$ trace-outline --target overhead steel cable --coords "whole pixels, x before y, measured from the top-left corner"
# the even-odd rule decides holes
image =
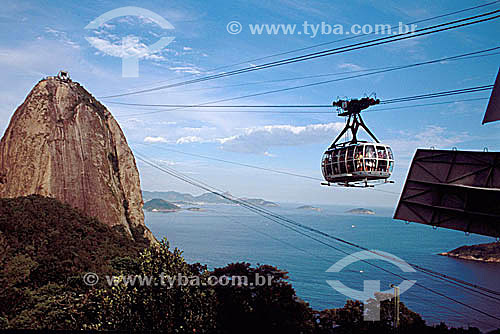
[[[275,213],[267,209],[257,206],[242,199],[226,195],[226,191],[221,190],[188,176],[183,175],[171,168],[163,166],[159,166],[149,161],[146,163],[160,170],[170,170],[170,173],[178,174],[175,178],[181,178],[186,182],[225,199],[245,207],[249,206],[263,214],[281,220],[308,231],[349,246],[370,252],[393,261],[400,262],[400,261],[394,258],[379,254],[367,248],[334,236],[322,231],[294,221],[287,217]],[[500,296],[500,292],[458,279],[408,262],[412,266],[427,274],[431,273],[445,280],[452,280],[458,283],[490,293]],[[147,161],[147,158],[140,158],[143,162]]]
[[[332,114],[332,111],[288,111],[266,110],[201,110],[197,110],[189,109],[190,112],[201,113],[255,113],[278,114]],[[424,104],[414,104],[406,106],[383,108],[379,108],[375,107],[372,109],[366,110],[363,112],[372,112],[392,110],[397,110],[409,108],[421,107],[438,105],[458,103],[459,102],[468,102],[485,100],[489,100],[489,96],[485,96],[485,97],[465,99],[453,100],[441,102],[436,102]],[[130,114],[125,116],[131,116]]]
[[[493,325],[489,322],[475,318],[471,320],[470,314],[458,311],[449,307],[440,304],[440,303],[436,302],[429,298],[426,298],[420,294],[411,290],[407,290],[405,293],[405,296],[412,296],[420,302],[424,301],[426,306],[430,303],[438,308],[452,312],[452,314],[459,314],[464,318],[462,319],[467,320],[470,328],[470,324],[475,322],[479,323],[488,327],[492,327],[496,328],[497,326]],[[429,319],[434,320],[436,324],[443,323],[442,319],[436,316],[425,314],[425,320]],[[447,320],[448,325],[452,325]]]
[[[325,77],[337,76],[345,74],[349,74],[374,71],[386,69],[394,67],[394,66],[389,66],[373,68],[339,72],[328,73],[311,75],[303,76],[291,77],[279,79],[264,80],[256,81],[244,82],[233,84],[222,85],[216,86],[200,87],[196,88],[188,89],[183,88],[182,92],[199,91],[216,89],[238,87],[244,86],[259,85],[273,83],[277,83],[289,81],[305,80],[309,79]],[[500,52],[495,52],[489,54],[479,55],[461,58],[460,60],[470,59],[484,57],[494,56],[500,54]]]
[[[295,86],[274,90],[255,93],[236,97],[217,100],[193,105],[197,107],[218,103],[233,101],[253,97],[260,96],[298,89],[316,86],[334,82],[338,82],[350,79],[358,78],[395,71],[405,69],[438,63],[440,62],[478,54],[500,49],[500,45],[496,47],[467,53],[428,61],[399,66],[385,70],[375,71],[368,73],[345,77],[312,83]],[[175,108],[150,111],[137,114],[128,115],[131,116],[153,114],[169,111],[180,110],[185,109],[185,107],[177,107]]]
[[[179,108],[308,108],[335,108],[330,104],[315,104],[293,105],[218,105],[192,105],[170,104],[146,104],[136,103],[114,102],[106,102],[118,105],[146,107],[156,107]],[[405,102],[424,99],[447,96],[463,94],[488,90],[492,90],[494,85],[484,85],[465,88],[432,93],[423,94],[385,100],[381,100],[379,104],[385,104]]]
[[[191,153],[181,151],[167,148],[161,146],[153,145],[153,147],[163,150],[186,155],[215,161],[251,168],[281,174],[313,180],[318,181],[323,181],[323,179],[306,175],[302,175],[290,172],[262,167],[257,166],[248,164],[231,161],[217,158],[210,157],[202,155]],[[140,143],[140,145],[149,146],[145,144]]]
[[[281,239],[274,236],[268,233],[261,231],[258,229],[244,223],[234,221],[235,224],[242,225],[251,230],[262,235],[266,236],[271,239],[281,243],[287,246],[305,253],[312,256],[323,260],[327,263],[331,264],[331,260],[325,257],[315,254],[304,249],[298,247],[293,244]],[[452,281],[447,281],[451,284],[459,288],[465,288],[469,291],[473,293],[479,295],[476,297],[486,297],[492,299],[496,302],[500,302],[500,299],[491,296],[480,291],[477,291],[471,288],[460,285]],[[366,277],[366,271],[361,272],[357,270],[342,269],[345,271],[349,271],[355,273],[359,273]],[[433,280],[436,282],[440,281],[440,278],[436,276],[432,276],[435,278]],[[233,218],[228,220],[233,221]],[[460,313],[464,316],[466,314]]]
[[[296,232],[321,243],[328,247],[336,250],[348,255],[352,255],[347,252],[321,240],[313,237],[290,226],[281,222],[283,221],[287,222],[295,226],[309,231],[354,247],[363,249],[371,252],[379,256],[382,255],[373,251],[337,237],[332,236],[324,232],[296,222],[288,218],[284,218],[260,207],[249,204],[243,200],[230,197],[221,192],[215,191],[191,178],[181,174],[169,168],[156,165],[140,154],[138,154],[138,159],[150,166],[192,185],[202,189],[218,196],[248,209],[281,225],[290,229],[294,229]],[[469,305],[438,291],[437,291],[415,281],[415,285],[422,287],[428,291],[489,317],[500,321],[500,318],[496,316],[475,307]],[[362,261],[383,271],[395,276],[406,280],[407,278],[368,261],[360,259]]]
[[[307,50],[327,45],[329,45],[343,41],[355,39],[375,34],[372,32],[370,33],[364,33],[357,35],[343,38],[310,46],[287,51],[273,54],[271,55],[251,59],[234,64],[221,66],[207,71],[214,71],[232,67],[246,64],[252,62],[268,59],[293,53]],[[436,16],[407,23],[404,24],[408,26],[446,17],[480,8],[493,5],[499,3],[499,0],[484,4],[463,9],[448,13],[443,14]],[[390,32],[394,29],[399,27],[399,23],[390,27]]]
[[[483,91],[492,90],[494,85],[486,85],[480,86],[472,87],[461,89],[452,90],[441,92],[410,96],[380,101],[380,104],[386,104],[395,103],[406,102],[424,99],[434,98],[447,96],[477,92]]]
[[[243,163],[236,162],[218,158],[211,157],[172,149],[163,147],[163,146],[154,145],[152,146],[160,150],[167,151],[177,153],[189,156],[201,158],[209,160],[221,162],[259,170],[267,171],[279,174],[307,179],[315,181],[324,181],[323,179],[315,177],[279,170]],[[370,188],[373,191],[377,191],[394,195],[398,196],[401,194],[398,192],[394,192],[380,189]],[[142,143],[137,143],[141,145],[150,146]],[[337,188],[341,186],[330,185]]]
[[[346,37],[327,42],[317,44],[306,47],[281,52],[257,58],[249,59],[236,63],[221,66],[203,71],[200,73],[209,73],[215,71],[240,65],[248,64],[248,63],[272,58],[285,55],[307,50],[343,41],[355,39],[367,36],[374,34],[373,32],[369,33],[362,33],[358,35]],[[431,17],[407,23],[405,23],[407,26],[434,20],[481,8],[497,4],[500,0],[496,0],[488,3],[466,8],[452,12],[446,13]],[[154,83],[150,83],[149,85],[157,84],[177,80],[174,78],[170,78],[172,79],[158,81]],[[195,76],[199,74],[194,73],[184,76],[184,78],[187,78]],[[399,27],[399,22],[398,25],[391,26],[391,30]]]
[[[485,22],[499,18],[500,15],[496,15],[500,10],[496,10],[490,12],[469,17],[429,27],[418,29],[413,32],[403,33],[389,36],[336,48],[313,53],[277,61],[249,67],[186,81],[164,86],[120,94],[105,96],[99,98],[111,98],[139,94],[152,91],[170,88],[216,79],[264,69],[318,58],[347,52],[390,43],[403,40],[424,36],[435,33],[446,31],[471,25]]]

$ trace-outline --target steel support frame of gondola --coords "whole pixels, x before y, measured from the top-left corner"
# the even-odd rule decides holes
[[[348,113],[348,119],[346,125],[330,146],[329,149],[335,148],[337,143],[342,137],[345,133],[346,134],[350,129],[352,134],[352,138],[350,142],[354,144],[358,142],[357,137],[357,133],[360,126],[366,131],[371,138],[375,140],[376,143],[381,143],[369,129],[364,122],[362,118],[360,113]]]

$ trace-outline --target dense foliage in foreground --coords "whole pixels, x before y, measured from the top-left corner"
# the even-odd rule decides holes
[[[14,199],[0,199],[0,329],[133,330],[149,330],[176,333],[313,333],[321,334],[338,333],[392,333],[393,309],[391,300],[381,301],[381,322],[363,322],[363,305],[357,301],[348,301],[343,308],[315,311],[297,297],[293,288],[287,280],[287,273],[271,266],[263,265],[253,267],[247,263],[235,263],[210,271],[203,265],[187,263],[178,249],[171,250],[166,240],[148,249],[138,249],[125,237],[96,220],[82,216],[79,212],[55,200],[36,196],[30,196]],[[477,329],[461,330],[448,330],[446,326],[428,327],[420,316],[400,304],[400,333],[480,333]],[[247,276],[248,283],[210,285],[208,279]],[[179,277],[179,275],[199,280],[196,284],[167,284],[165,277]],[[88,286],[82,283],[86,272],[99,274],[99,284]],[[151,277],[149,284],[144,285],[127,283],[127,277]],[[273,278],[260,285],[257,277]]]

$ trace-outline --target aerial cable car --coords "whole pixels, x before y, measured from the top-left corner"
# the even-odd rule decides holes
[[[325,180],[321,185],[336,185],[348,187],[373,187],[376,185],[387,183],[393,183],[393,181],[388,180],[392,173],[394,166],[394,158],[392,150],[388,145],[382,144],[368,128],[361,117],[361,111],[369,107],[380,103],[380,100],[369,97],[359,99],[343,100],[334,101],[333,105],[339,111],[338,116],[347,118],[346,126],[340,133],[328,149],[324,153],[321,165],[322,172]],[[364,129],[374,142],[361,141],[357,139],[357,134],[360,127]],[[351,140],[339,143],[339,140],[350,131],[351,135]]]

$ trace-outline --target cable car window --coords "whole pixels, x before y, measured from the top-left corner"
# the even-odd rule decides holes
[[[327,155],[326,168],[326,174],[328,175],[332,174],[332,157],[331,152]]]
[[[355,146],[350,146],[352,147],[348,147],[347,152],[347,170],[350,174],[351,173],[355,171],[354,160],[353,161],[354,156]]]
[[[339,157],[340,173],[342,174],[347,173],[345,158],[346,158],[346,149],[344,148],[340,150],[340,159]]]
[[[335,175],[338,175],[339,173],[339,166],[338,164],[340,156],[340,150],[337,149],[332,152],[333,174]]]
[[[347,160],[351,160],[353,159],[354,151],[355,147],[351,146],[352,147],[348,147]]]
[[[338,175],[339,173],[339,167],[338,163],[339,159],[339,150],[336,150],[332,152],[332,163],[333,173],[334,175]]]
[[[376,157],[375,152],[375,150],[373,146],[371,145],[365,145],[365,158],[374,158]]]
[[[378,166],[377,171],[383,172],[387,172],[388,170],[388,162],[387,160],[379,159],[378,162]]]
[[[365,155],[364,153],[365,161],[365,170],[369,172],[375,171],[376,167],[376,157],[375,150],[374,146],[370,145],[365,145]]]
[[[392,161],[390,161],[389,164],[389,173],[392,173],[393,171],[394,166],[394,162]]]
[[[352,160],[348,160],[347,163],[347,172],[350,173],[351,173],[355,171],[354,165],[354,161]]]
[[[328,155],[326,152],[323,156],[323,158],[321,162],[323,173],[325,175],[327,175],[326,170],[326,165],[328,161]]]
[[[377,155],[378,159],[387,159],[387,155],[386,152],[385,147],[381,146],[377,146]]]
[[[392,150],[390,147],[387,147],[388,156],[390,160],[394,160],[394,158]]]
[[[358,146],[355,151],[355,163],[356,171],[364,171],[363,154],[363,146]]]

